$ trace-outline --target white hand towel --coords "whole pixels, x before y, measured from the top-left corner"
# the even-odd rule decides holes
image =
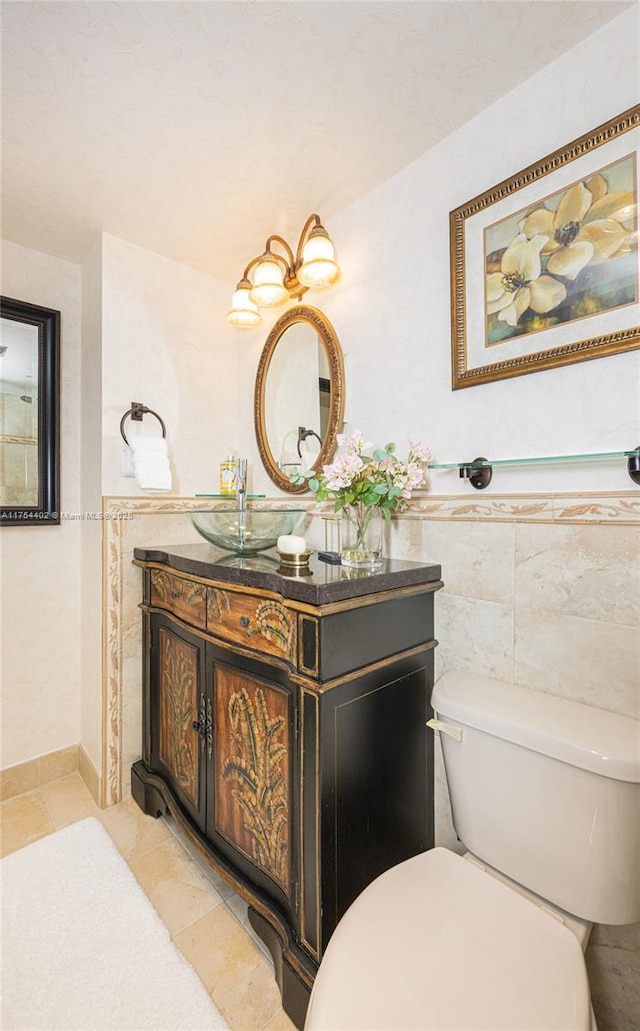
[[[162,437],[147,437],[137,436],[130,439],[130,445],[134,452],[138,454],[144,454],[145,456],[158,454],[167,455],[168,451],[166,439]]]
[[[133,463],[134,475],[140,487],[146,490],[171,490],[171,476],[166,439],[159,437],[133,437],[130,441]]]
[[[164,472],[150,472],[148,473],[144,471],[138,474],[136,478],[139,485],[142,489],[147,490],[167,491],[171,490],[171,475],[169,469]]]
[[[133,464],[133,453],[131,449],[127,444],[122,444],[120,455],[121,474],[125,477],[134,477],[135,475]]]

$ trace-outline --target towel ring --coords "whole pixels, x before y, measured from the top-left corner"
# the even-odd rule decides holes
[[[124,431],[124,426],[125,420],[129,417],[134,421],[142,421],[144,414],[151,414],[158,420],[162,428],[162,436],[166,439],[166,429],[165,424],[161,417],[154,411],[147,407],[142,402],[132,402],[130,410],[124,414],[120,422],[120,431],[125,444],[130,445]]]
[[[298,430],[297,451],[300,458],[302,458],[300,444],[310,436],[316,437],[320,444],[321,449],[322,447],[322,440],[318,433],[310,429],[307,429],[299,425]]]

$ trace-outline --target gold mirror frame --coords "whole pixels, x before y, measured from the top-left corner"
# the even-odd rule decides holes
[[[308,306],[299,305],[284,313],[274,325],[268,336],[261,355],[256,376],[254,399],[254,419],[257,442],[262,463],[273,483],[282,490],[289,493],[302,493],[308,490],[306,483],[298,485],[291,483],[276,462],[269,446],[266,430],[265,407],[265,390],[268,371],[276,346],[287,329],[299,322],[309,323],[317,333],[324,346],[328,361],[330,377],[330,399],[327,429],[320,451],[312,467],[318,470],[332,459],[337,443],[337,436],[342,428],[344,416],[344,364],[339,340],[331,323],[319,310]]]

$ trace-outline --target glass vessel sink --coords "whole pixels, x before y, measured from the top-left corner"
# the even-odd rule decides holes
[[[280,535],[289,535],[299,526],[305,515],[305,509],[299,508],[277,509],[221,509],[190,511],[188,515],[199,534],[210,543],[224,550],[243,555],[251,555],[275,546]]]

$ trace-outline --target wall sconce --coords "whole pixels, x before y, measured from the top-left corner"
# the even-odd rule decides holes
[[[228,321],[236,327],[251,328],[258,326],[263,321],[258,307],[273,307],[278,306],[293,298],[299,298],[310,288],[321,288],[329,286],[337,281],[341,274],[335,256],[333,244],[318,215],[313,213],[307,220],[302,230],[295,255],[285,240],[277,235],[271,235],[266,241],[264,253],[249,262],[233,295],[231,308],[228,313]],[[285,253],[285,257],[271,249],[276,243]]]

